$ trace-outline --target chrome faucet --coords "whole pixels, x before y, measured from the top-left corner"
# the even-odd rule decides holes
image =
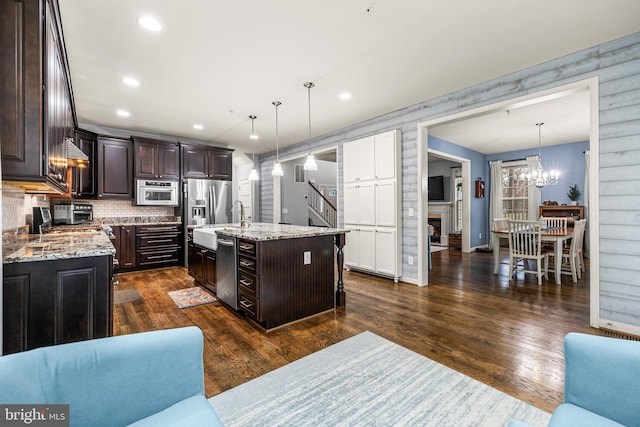
[[[233,204],[238,203],[240,206],[240,222],[241,228],[245,228],[249,226],[249,222],[246,218],[245,216],[245,212],[243,203],[239,200],[236,200]]]

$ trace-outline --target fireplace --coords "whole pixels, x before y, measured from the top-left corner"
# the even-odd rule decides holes
[[[428,224],[433,227],[433,231],[431,234],[431,243],[440,246],[448,246],[448,237],[450,230],[450,226],[451,202],[430,202],[428,205],[428,214],[427,216]]]
[[[430,215],[428,219],[428,223],[431,227],[432,232],[430,236],[431,243],[441,243],[441,220],[440,216],[434,216]]]

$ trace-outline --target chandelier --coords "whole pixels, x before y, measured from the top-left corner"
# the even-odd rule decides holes
[[[554,185],[558,183],[560,176],[559,171],[553,170],[549,171],[545,171],[542,166],[541,155],[541,127],[545,124],[541,122],[535,124],[538,126],[539,142],[539,150],[537,168],[534,169],[527,174],[524,174],[519,178],[527,184],[539,188],[550,185]]]

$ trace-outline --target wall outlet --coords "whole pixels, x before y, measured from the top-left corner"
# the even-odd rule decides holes
[[[312,264],[311,263],[311,252],[309,251],[305,251],[304,254],[304,265]]]
[[[479,233],[479,238],[482,239],[482,233]]]
[[[408,215],[409,217],[413,217],[414,215],[414,210],[413,208],[409,208],[408,211]]]
[[[414,260],[413,256],[409,256],[408,259],[408,264],[410,265],[414,265]]]

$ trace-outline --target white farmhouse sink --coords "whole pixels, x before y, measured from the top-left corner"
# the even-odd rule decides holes
[[[216,231],[224,229],[224,227],[208,227],[204,228],[193,228],[193,240],[194,244],[213,250],[217,250],[217,236]]]

